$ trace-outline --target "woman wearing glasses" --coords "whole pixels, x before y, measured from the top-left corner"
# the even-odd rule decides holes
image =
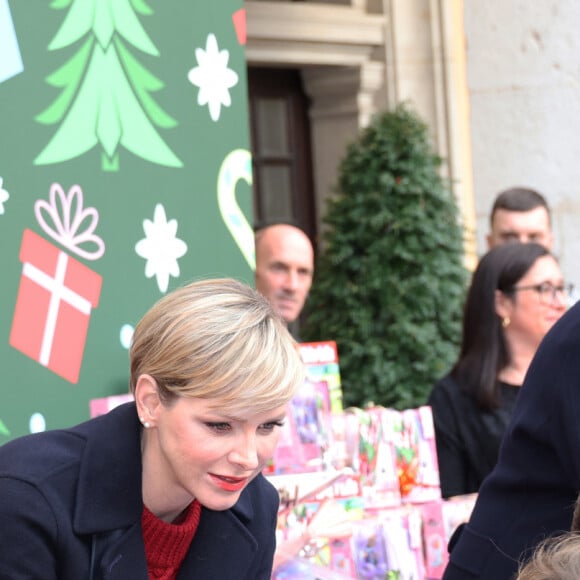
[[[543,337],[566,310],[569,287],[565,284],[556,258],[543,246],[533,243],[524,244],[514,243],[495,247],[482,257],[472,279],[464,309],[462,342],[459,358],[449,373],[436,384],[429,398],[434,420],[442,491],[444,497],[476,492],[497,461],[499,447],[516,399],[531,361]]]

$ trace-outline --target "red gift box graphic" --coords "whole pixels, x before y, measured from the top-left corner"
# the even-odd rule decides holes
[[[23,267],[9,342],[15,348],[71,383],[78,383],[89,323],[91,310],[98,305],[102,282],[101,276],[31,230],[25,229],[19,256]],[[88,259],[95,259],[104,253],[104,243],[93,233],[98,217],[94,208],[82,209],[82,192],[79,186],[72,186],[67,196],[58,184],[53,184],[50,193],[50,204],[42,200],[36,201],[35,212],[40,225],[49,235],[74,252]],[[86,242],[96,244],[96,251],[88,251],[79,245]],[[56,228],[49,227],[44,216],[46,212]],[[77,231],[88,222],[88,227],[82,233]]]

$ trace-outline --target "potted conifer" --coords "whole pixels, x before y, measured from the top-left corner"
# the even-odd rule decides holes
[[[433,152],[426,125],[409,105],[403,104],[393,110],[377,115],[350,146],[340,166],[337,191],[328,203],[324,221],[325,227],[312,290],[308,303],[306,323],[301,330],[303,340],[336,340],[338,348],[345,406],[364,406],[371,403],[402,409],[423,405],[434,382],[449,369],[457,355],[467,272],[463,264],[463,233],[454,196],[439,172],[441,159]]]

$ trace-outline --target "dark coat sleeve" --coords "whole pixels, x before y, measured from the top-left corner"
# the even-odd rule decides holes
[[[35,579],[50,580],[57,580],[59,576],[56,558],[58,529],[54,515],[46,500],[36,488],[28,483],[3,476],[0,480],[0,544],[1,548],[0,567],[0,578],[9,578],[13,580]]]

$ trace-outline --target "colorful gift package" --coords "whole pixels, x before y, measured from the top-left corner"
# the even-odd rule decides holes
[[[352,538],[352,549],[356,572],[356,578],[367,580],[377,580],[387,578],[387,574],[389,570],[389,566],[380,522],[375,518],[369,518],[355,525]]]
[[[357,497],[338,499],[326,499],[295,504],[281,510],[278,522],[277,539],[277,553],[283,562],[287,562],[298,559],[343,575],[349,578],[355,577],[355,570],[350,541],[353,523],[363,518],[363,506],[362,499]],[[304,539],[305,531],[308,539]]]
[[[379,516],[388,564],[388,572],[399,580],[422,580],[427,577],[424,562],[424,552],[422,532],[422,522],[420,512],[413,506],[383,511]]]
[[[299,473],[324,470],[332,466],[340,468],[347,464],[344,459],[344,446],[337,437],[336,444],[333,438],[333,414],[340,416],[342,409],[342,396],[336,344],[332,341],[325,342],[302,343],[298,345],[299,351],[306,368],[306,377],[304,383],[293,398],[290,404],[288,416],[281,431],[279,442],[272,460],[265,471],[266,474]]]
[[[396,462],[402,501],[406,503],[419,503],[441,499],[440,483],[434,429],[431,408],[426,405],[418,408],[399,411],[388,409],[385,415],[388,419],[390,435],[395,449]]]
[[[448,540],[445,527],[443,512],[444,500],[428,502],[418,506],[421,514],[422,523],[426,577],[430,580],[437,580],[441,579],[448,560],[447,544]]]
[[[338,352],[336,342],[332,341],[301,343],[298,346],[300,355],[306,367],[307,379],[313,382],[325,382],[328,386],[330,408],[333,413],[341,412],[343,408],[342,401],[342,393],[339,366]]]
[[[360,474],[362,494],[367,508],[377,508],[398,506],[401,502],[401,497],[395,459],[395,450],[392,442],[390,425],[384,421],[388,410],[382,407],[377,407],[369,409],[350,408],[345,415],[349,418],[347,433],[348,449],[355,448],[355,452],[352,458],[352,467],[355,473]],[[353,419],[356,426],[356,446],[349,441],[353,436]]]
[[[281,430],[279,442],[271,463],[265,473],[270,474],[297,473],[323,470],[327,467],[330,460],[329,452],[332,447],[331,435],[332,429],[328,384],[323,381],[314,383],[307,378],[290,402],[288,415]]]

